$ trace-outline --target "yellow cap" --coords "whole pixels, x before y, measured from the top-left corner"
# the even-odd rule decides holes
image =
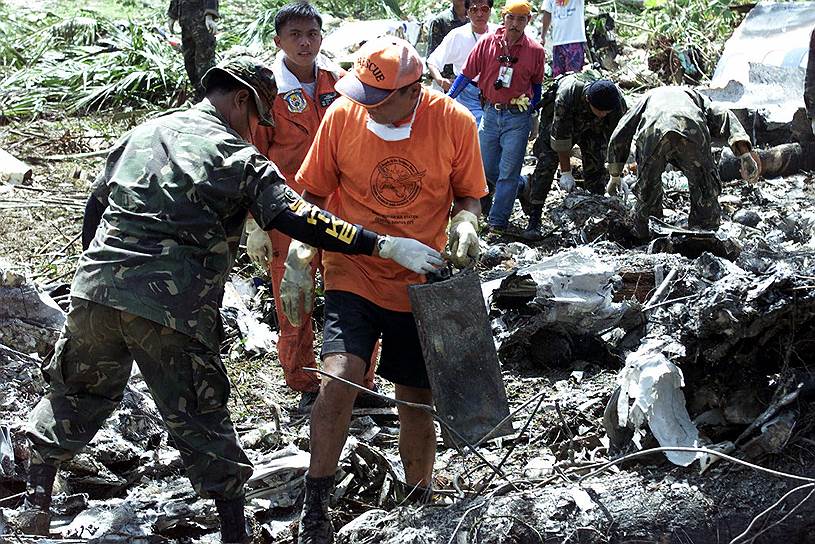
[[[508,0],[501,12],[502,15],[509,13],[516,15],[530,15],[532,10],[531,9],[531,5],[528,1],[524,0]]]

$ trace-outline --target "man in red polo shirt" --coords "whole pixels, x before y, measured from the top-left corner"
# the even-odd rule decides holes
[[[471,53],[449,92],[450,97],[455,97],[473,80],[478,76],[478,86],[485,100],[484,113],[478,132],[481,153],[487,180],[492,190],[492,204],[489,208],[488,222],[491,230],[501,233],[521,233],[519,229],[509,229],[509,219],[521,179],[520,174],[532,120],[532,113],[540,99],[545,63],[544,48],[526,35],[524,30],[532,18],[531,5],[525,0],[509,0],[502,11],[502,26],[480,40]]]

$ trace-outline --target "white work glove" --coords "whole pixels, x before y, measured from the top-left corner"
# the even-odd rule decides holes
[[[297,240],[292,240],[290,244],[284,267],[284,274],[280,286],[280,304],[284,314],[293,326],[298,327],[302,324],[303,316],[310,314],[313,308],[314,286],[311,268],[311,263],[317,251],[314,247]]]
[[[272,256],[273,247],[269,236],[267,232],[260,228],[254,219],[250,217],[251,218],[247,218],[245,227],[247,235],[246,246],[246,252],[252,261],[265,269]]]
[[[538,136],[540,125],[540,119],[539,115],[533,114],[531,127],[528,139],[529,142],[533,142]]]
[[[413,239],[400,237],[380,236],[377,243],[379,257],[392,260],[404,267],[416,273],[423,274],[431,272],[445,264],[439,252],[423,243]]]
[[[617,176],[611,176],[609,181],[607,184],[605,189],[607,194],[612,197],[617,196],[621,185],[621,177]]]
[[[566,172],[562,172],[559,179],[558,184],[561,189],[567,192],[571,192],[576,186],[574,178],[570,170]]]
[[[213,15],[209,13],[205,15],[205,25],[208,32],[213,35],[217,32],[218,26],[216,21]]]
[[[478,222],[476,215],[469,211],[465,210],[460,210],[451,220],[448,232],[449,259],[457,268],[464,268],[476,262],[480,254],[480,246],[477,232]]]
[[[759,176],[759,167],[751,151],[739,156],[741,164],[740,169],[740,173],[743,179],[751,183],[757,181]]]
[[[175,18],[169,17],[168,16],[167,23],[167,28],[170,34],[174,34],[174,28],[177,21]]]
[[[815,135],[815,120],[814,118],[811,122],[811,129],[813,134]]]

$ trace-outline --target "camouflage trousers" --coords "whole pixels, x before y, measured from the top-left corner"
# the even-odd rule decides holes
[[[195,101],[202,100],[205,95],[201,80],[206,71],[215,64],[215,54],[216,40],[214,35],[210,34],[205,25],[203,10],[190,10],[185,13],[183,3],[179,22],[182,32],[182,50],[186,72],[195,91]]]
[[[638,179],[635,190],[637,201],[635,207],[635,216],[637,221],[646,224],[649,216],[662,217],[662,206],[663,194],[662,175],[668,162],[683,172],[688,180],[690,199],[689,227],[714,228],[720,224],[721,212],[718,197],[721,192],[721,183],[717,167],[711,153],[709,144],[700,146],[675,132],[669,132],[657,142],[653,149],[637,149]]]
[[[537,160],[537,164],[530,178],[530,187],[529,200],[532,205],[543,205],[551,188],[554,176],[559,164],[558,154],[551,148],[550,133],[553,117],[553,109],[551,106],[542,110],[538,136],[533,146],[533,153]],[[585,130],[576,134],[574,141],[580,147],[583,167],[584,187],[593,193],[603,194],[608,177],[608,172],[605,166],[605,160],[608,141],[604,134],[591,130]]]
[[[46,370],[50,388],[31,413],[27,435],[32,445],[32,462],[56,465],[71,458],[89,442],[119,404],[135,360],[182,459],[195,491],[204,498],[231,499],[244,496],[244,484],[252,474],[252,464],[240,446],[226,406],[229,390],[229,381],[219,355],[191,337],[146,319],[95,302],[74,298],[53,357]]]

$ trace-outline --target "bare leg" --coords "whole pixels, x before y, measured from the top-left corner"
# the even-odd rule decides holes
[[[310,438],[311,459],[308,473],[311,478],[319,478],[334,475],[342,448],[346,439],[357,391],[350,386],[329,378],[323,378],[320,391],[311,413]],[[360,357],[345,353],[328,355],[323,361],[325,372],[362,385],[366,364]]]
[[[404,466],[406,483],[410,485],[419,485],[423,487],[430,487],[436,448],[436,436],[432,415],[422,410],[399,405],[398,409],[400,424],[399,449]],[[430,389],[418,388],[400,385],[395,385],[396,399],[417,403],[432,405],[432,394]]]

